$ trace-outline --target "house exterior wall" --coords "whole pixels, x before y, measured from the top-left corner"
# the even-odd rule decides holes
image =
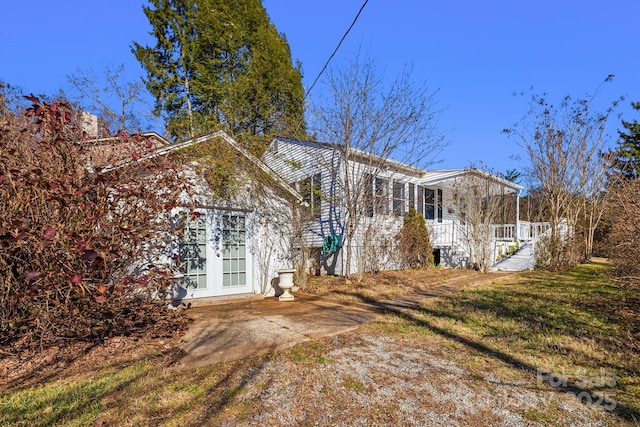
[[[469,240],[469,228],[461,216],[464,194],[463,187],[466,177],[489,179],[493,186],[502,187],[502,194],[518,191],[519,187],[481,171],[458,169],[428,171],[354,150],[348,159],[343,159],[339,150],[328,144],[282,139],[276,139],[265,156],[265,162],[301,193],[308,193],[308,185],[299,186],[301,181],[312,176],[319,177],[322,206],[305,226],[304,243],[310,248],[316,264],[312,270],[333,274],[345,275],[346,247],[351,247],[351,273],[401,268],[402,263],[398,256],[396,236],[400,230],[409,207],[413,207],[425,217],[433,247],[441,252],[440,261],[443,266],[469,266],[471,262],[470,249],[476,247]],[[375,207],[369,211],[361,206],[355,219],[348,218],[350,207],[363,202],[364,192],[375,202]],[[334,235],[339,236],[342,245],[336,253],[326,254],[322,251],[323,241]],[[355,228],[351,241],[346,243],[345,228],[349,224]],[[351,194],[345,190],[344,183],[347,179],[354,190]],[[498,253],[496,242],[489,242],[494,248],[493,252]],[[312,200],[313,196],[306,196],[306,200]]]
[[[196,177],[195,171],[184,171],[194,188],[191,195],[184,194],[186,206],[194,203],[199,206],[196,210],[207,218],[206,229],[206,242],[202,243],[203,266],[192,268],[206,270],[200,280],[206,283],[205,288],[199,288],[196,283],[198,278],[195,273],[196,280],[184,280],[189,269],[178,272],[179,283],[174,290],[174,298],[178,300],[205,297],[252,293],[268,296],[275,294],[274,281],[278,277],[277,270],[291,267],[292,263],[290,246],[291,238],[291,202],[269,187],[255,184],[248,179],[244,180],[245,184],[236,190],[233,196],[227,200],[220,200],[213,198],[205,182]],[[225,234],[224,219],[239,219],[243,222],[242,239],[243,253],[235,254],[236,258],[227,259],[225,251]],[[239,263],[246,274],[247,286],[227,286],[229,270],[238,269]],[[185,256],[184,246],[188,239],[172,244],[168,259]],[[186,226],[177,222],[178,214],[187,212],[186,208],[179,208],[174,211],[175,226]],[[198,248],[191,243],[192,248]]]
[[[312,248],[322,248],[324,236],[333,235],[342,235],[343,212],[341,208],[341,200],[342,194],[335,178],[341,173],[341,166],[339,158],[333,150],[314,147],[300,143],[292,143],[285,140],[277,140],[265,154],[264,160],[267,165],[293,187],[300,191],[303,180],[320,175],[320,208],[317,216],[312,212],[306,212],[305,218],[301,218],[305,223],[305,239],[308,246]]]
[[[254,260],[255,293],[260,293],[266,296],[271,296],[275,294],[274,284],[278,275],[276,270],[289,268],[293,267],[291,242],[293,233],[292,224],[292,203],[278,196],[275,192],[268,190],[271,195],[266,195],[261,203],[254,203],[252,224],[254,228],[254,232],[250,245]],[[251,200],[255,202],[254,198],[248,197],[245,201]]]
[[[359,225],[356,232],[351,246],[352,256],[351,274],[362,272],[374,272],[402,268],[401,260],[398,256],[396,237],[400,230],[403,224],[403,217],[398,217],[394,215],[374,215],[374,217],[368,217],[363,219]],[[342,273],[345,272],[345,264]]]
[[[408,173],[394,168],[376,168],[355,160],[343,161],[337,150],[311,143],[279,139],[275,141],[265,155],[264,160],[267,165],[288,182],[293,185],[310,176],[321,175],[322,207],[317,218],[313,218],[307,225],[305,236],[306,245],[310,248],[314,264],[310,270],[332,274],[345,275],[344,235],[347,218],[345,203],[344,179],[348,175],[353,187],[361,192],[366,173],[370,174],[372,179],[371,194],[375,197],[377,189],[376,178],[382,181],[385,187],[384,207],[378,204],[371,215],[361,215],[351,244],[352,256],[351,272],[393,269],[400,267],[395,248],[396,242],[395,238],[403,224],[403,219],[411,203],[415,208],[422,198],[418,196],[418,189],[424,190],[420,175]],[[343,245],[338,252],[331,254],[322,254],[323,241],[333,234],[341,237]],[[402,194],[393,192],[402,187]],[[355,194],[351,197],[362,197],[362,194]],[[410,198],[410,188],[414,194]],[[451,216],[446,212],[445,217]],[[296,189],[301,190],[298,184]]]

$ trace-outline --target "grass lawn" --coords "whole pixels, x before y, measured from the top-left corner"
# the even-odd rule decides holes
[[[614,283],[607,276],[608,265],[602,261],[578,266],[567,273],[527,272],[510,275],[446,296],[425,300],[419,309],[381,316],[379,320],[342,336],[306,342],[267,356],[193,369],[179,369],[173,365],[175,354],[165,347],[133,343],[118,350],[115,356],[80,359],[55,375],[23,384],[3,384],[0,394],[0,425],[34,426],[59,425],[261,425],[298,425],[373,424],[405,424],[403,403],[424,395],[424,382],[412,392],[412,381],[424,380],[408,374],[402,387],[389,396],[377,390],[384,381],[391,387],[399,380],[397,375],[388,375],[379,365],[364,369],[371,352],[359,348],[393,349],[393,354],[383,355],[391,366],[420,368],[420,355],[426,355],[448,369],[460,386],[494,398],[487,406],[513,403],[522,394],[534,393],[548,399],[513,409],[527,422],[568,425],[566,399],[591,404],[593,419],[607,425],[636,425],[640,419],[640,297],[637,290]],[[443,279],[460,276],[453,270],[418,273],[409,272],[410,282],[403,282],[401,274],[394,274],[377,295],[371,290],[365,296],[369,300],[410,293],[411,285],[418,291],[433,283],[434,274]],[[361,284],[340,284],[331,295],[351,300],[363,290],[352,292],[348,290]],[[299,418],[263,418],[288,403]],[[468,417],[466,425],[487,425],[500,419]],[[455,406],[440,405],[427,410],[455,412]],[[272,398],[276,396],[288,396],[287,402]],[[503,390],[512,385],[514,392],[505,394]],[[452,384],[435,384],[444,390]]]
[[[607,274],[608,264],[601,260],[588,264],[580,265],[565,273],[553,273],[538,271],[524,272],[501,279],[489,285],[462,291],[447,297],[426,301],[420,313],[411,316],[412,321],[456,343],[459,349],[467,348],[462,363],[481,372],[491,370],[506,378],[518,379],[535,374],[536,385],[556,393],[572,393],[583,402],[601,406],[635,425],[640,421],[640,296],[637,288],[622,286],[611,281]],[[544,421],[552,421],[555,414],[546,414]]]

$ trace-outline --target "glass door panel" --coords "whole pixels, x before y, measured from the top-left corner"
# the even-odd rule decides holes
[[[230,294],[251,292],[251,272],[247,270],[250,265],[249,252],[247,249],[247,226],[245,214],[236,212],[227,211],[222,213],[222,278],[220,294]]]
[[[182,274],[179,284],[187,293],[186,297],[200,297],[213,295],[213,290],[207,274],[212,271],[211,264],[211,245],[208,241],[208,225],[210,216],[207,211],[199,211],[194,215],[189,217],[186,222],[182,240],[179,244],[179,255],[181,260]]]

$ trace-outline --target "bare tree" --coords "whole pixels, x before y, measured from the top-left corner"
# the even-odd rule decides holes
[[[550,234],[545,242],[549,259],[547,266],[552,269],[562,268],[590,255],[592,248],[593,232],[598,224],[602,207],[595,199],[603,188],[607,164],[601,161],[600,155],[606,143],[605,124],[620,100],[615,101],[603,111],[593,111],[593,101],[600,90],[596,90],[593,94],[580,99],[565,96],[557,106],[548,101],[546,95],[533,94],[529,101],[529,108],[523,122],[504,132],[516,135],[528,156],[529,165],[527,171],[534,187],[539,189],[548,206],[546,219],[550,222]],[[585,241],[586,247],[579,248],[576,229],[582,216],[585,220],[584,225]],[[611,74],[604,82],[612,80]]]
[[[601,224],[606,211],[610,208],[610,199],[605,189],[608,181],[608,173],[612,165],[611,159],[606,156],[601,156],[598,161],[594,162],[595,167],[591,169],[590,181],[585,182],[584,192],[581,198],[581,206],[577,207],[580,209],[582,217],[581,222],[581,228],[583,240],[582,249],[582,258],[585,262],[592,256],[594,249],[594,239],[596,231]]]
[[[496,240],[494,224],[500,223],[503,215],[504,200],[504,185],[488,174],[476,169],[469,169],[469,172],[456,180],[453,187],[455,203],[461,222],[460,231],[464,248],[469,255],[471,266],[482,272],[488,272],[495,262],[496,258]]]
[[[121,131],[133,132],[142,130],[139,118],[143,113],[150,117],[150,109],[143,106],[144,100],[145,86],[141,79],[130,81],[125,80],[125,66],[122,64],[118,66],[107,66],[102,74],[96,73],[93,69],[77,70],[76,74],[67,76],[68,81],[72,88],[72,94],[77,102],[85,108],[98,115],[104,126],[111,134]]]
[[[319,99],[314,108],[310,127],[318,138],[335,146],[340,158],[340,176],[335,176],[335,185],[340,188],[343,199],[344,219],[345,275],[350,275],[352,263],[352,248],[356,232],[371,209],[372,196],[372,181],[381,171],[389,169],[389,161],[398,161],[423,167],[433,162],[442,147],[443,137],[436,131],[436,109],[435,97],[438,91],[430,91],[425,84],[415,85],[411,79],[411,70],[405,70],[391,83],[384,82],[372,59],[361,60],[360,56],[356,56],[343,67],[331,70],[324,82],[326,89],[326,97]]]

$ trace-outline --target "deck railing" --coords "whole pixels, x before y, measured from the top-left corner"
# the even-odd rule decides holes
[[[430,235],[430,239],[433,246],[459,246],[464,247],[466,242],[465,239],[469,234],[465,229],[470,226],[454,220],[447,220],[440,223],[427,223]],[[550,226],[549,222],[541,222],[535,223],[524,221],[520,221],[517,236],[518,240],[526,242],[536,241],[540,237],[549,230]],[[516,240],[516,224],[491,224],[492,236],[497,241],[512,241]]]
[[[456,233],[456,223],[452,220],[447,220],[441,223],[427,223],[431,243],[433,247],[442,246],[453,246],[460,239],[461,235],[460,233]]]

